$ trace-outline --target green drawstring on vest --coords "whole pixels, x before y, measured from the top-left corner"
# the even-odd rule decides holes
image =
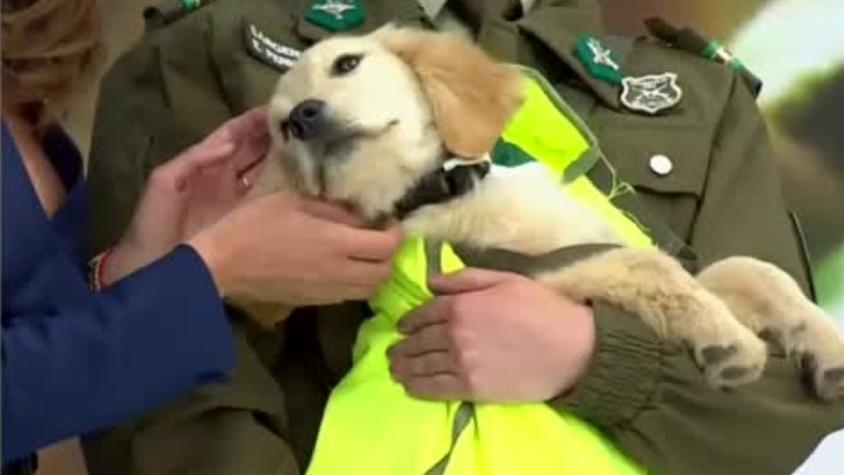
[[[361,326],[353,352],[354,368],[330,394],[308,475],[364,474],[369,475],[549,475],[637,475],[645,473],[616,449],[599,431],[571,414],[554,410],[545,403],[521,404],[476,404],[458,401],[451,402],[423,401],[406,395],[403,387],[391,379],[386,350],[401,338],[395,326],[404,315],[433,297],[426,284],[430,271],[455,272],[465,267],[449,245],[433,246],[420,237],[408,237],[395,258],[393,275],[369,303],[376,314]],[[651,239],[584,175],[600,154],[591,133],[539,75],[526,69],[525,104],[510,121],[492,155],[498,165],[517,166],[528,159],[540,161],[565,182],[569,195],[591,207],[609,223],[629,246],[652,247]],[[575,177],[569,172],[579,170]]]

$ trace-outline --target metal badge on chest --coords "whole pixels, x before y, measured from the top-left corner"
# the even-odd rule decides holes
[[[672,108],[679,103],[683,95],[683,90],[679,87],[677,74],[671,72],[635,77],[625,77],[622,81],[622,90],[620,98],[621,103],[630,110],[656,114],[664,110]]]

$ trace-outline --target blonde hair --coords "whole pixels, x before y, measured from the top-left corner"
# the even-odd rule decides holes
[[[2,0],[2,64],[3,100],[13,107],[34,108],[37,112],[36,122],[42,122],[52,113],[56,112],[77,81],[99,57],[101,42],[101,28],[97,0]]]

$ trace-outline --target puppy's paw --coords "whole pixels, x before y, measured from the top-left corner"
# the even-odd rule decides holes
[[[844,360],[835,362],[820,363],[816,352],[807,352],[800,356],[798,362],[799,367],[803,374],[804,378],[813,389],[818,397],[825,400],[831,400],[844,397]]]
[[[749,330],[736,323],[732,330],[733,336],[716,341],[704,340],[694,342],[694,352],[696,361],[702,369],[709,385],[717,389],[727,389],[758,380],[764,370],[767,357],[767,352],[765,344]]]
[[[840,331],[822,309],[809,300],[791,276],[772,264],[746,257],[734,257],[715,263],[698,275],[698,281],[725,302],[733,314],[749,328],[759,332],[760,337],[768,341],[774,349],[784,351],[794,361],[813,390],[823,399],[844,398],[844,340]]]
[[[816,321],[809,321],[807,327],[799,344],[789,353],[802,372],[806,381],[811,385],[818,397],[825,400],[832,400],[838,398],[844,398],[844,339],[836,330],[833,325],[821,324]]]

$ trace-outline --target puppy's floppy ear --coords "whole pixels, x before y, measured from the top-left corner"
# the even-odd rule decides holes
[[[511,116],[516,112],[522,101],[522,76],[515,67],[497,62],[468,40],[456,34],[440,33],[396,27],[388,24],[372,34],[391,51],[407,63],[416,74],[432,107],[435,123],[446,147],[450,152],[462,157],[480,157],[491,150]]]

